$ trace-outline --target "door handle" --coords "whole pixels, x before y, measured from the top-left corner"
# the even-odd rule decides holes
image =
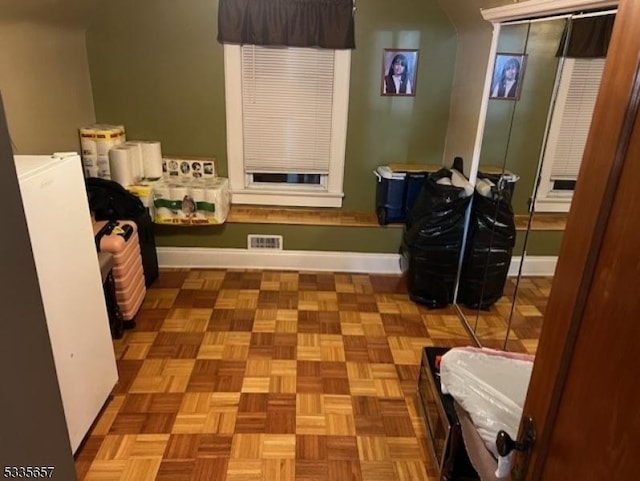
[[[532,449],[536,439],[535,426],[532,417],[526,417],[522,419],[522,426],[521,435],[515,442],[506,431],[502,430],[498,432],[496,439],[496,446],[499,455],[505,457],[511,453],[514,449],[523,453],[522,461],[513,467],[512,472],[512,480],[515,481],[523,480],[527,471]]]

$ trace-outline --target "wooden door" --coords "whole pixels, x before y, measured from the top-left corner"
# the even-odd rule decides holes
[[[640,452],[640,291],[640,133],[640,75],[638,66],[640,55],[640,0],[621,0],[597,103],[547,309],[529,390],[523,414],[532,417],[536,426],[537,438],[526,474],[526,480],[637,480],[637,457]]]

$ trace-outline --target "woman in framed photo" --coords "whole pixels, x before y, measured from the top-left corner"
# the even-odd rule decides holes
[[[384,93],[389,94],[411,94],[412,90],[411,82],[409,74],[409,67],[407,59],[403,54],[396,54],[393,59],[388,72],[385,78]]]
[[[415,78],[417,66],[417,50],[405,50],[385,49],[383,59],[382,88],[382,95],[386,95],[411,96],[415,95]]]
[[[519,98],[519,93],[523,67],[524,56],[520,56],[504,54],[498,54],[496,57],[496,69],[494,75],[494,82],[491,89],[490,98],[515,99]]]

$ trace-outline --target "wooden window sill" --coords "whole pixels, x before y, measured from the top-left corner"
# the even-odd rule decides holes
[[[379,226],[375,212],[349,211],[327,208],[290,208],[232,205],[227,219],[227,223],[274,224],[335,226],[350,227],[367,227],[402,228],[403,224],[399,223]],[[541,231],[564,231],[566,224],[567,214],[535,214],[532,223],[532,230]],[[515,215],[516,229],[522,231],[527,229],[528,215]]]

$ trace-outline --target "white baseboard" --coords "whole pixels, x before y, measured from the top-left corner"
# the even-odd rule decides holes
[[[557,262],[557,256],[526,256],[522,270],[522,276],[544,276],[549,277],[554,275]],[[508,276],[517,276],[521,261],[521,256],[513,256],[508,273]]]
[[[185,248],[157,247],[159,266],[164,267],[236,268],[275,270],[291,270],[374,273],[386,273],[391,274],[400,273],[399,254],[309,251],[275,250],[264,251],[228,248]]]
[[[160,267],[173,268],[230,268],[249,269],[353,272],[391,274],[400,274],[400,256],[396,254],[341,252],[307,251],[264,251],[228,248],[195,248],[159,247],[157,250]],[[557,256],[527,256],[523,268],[523,276],[550,276],[554,274]],[[517,275],[522,257],[513,256],[509,271],[509,276]]]

